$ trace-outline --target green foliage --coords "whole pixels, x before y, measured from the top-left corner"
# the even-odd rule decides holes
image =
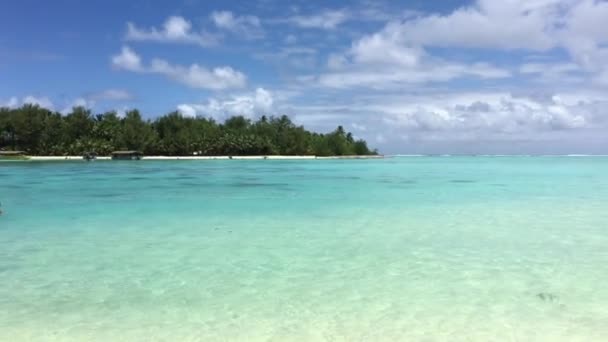
[[[184,117],[177,112],[173,112],[152,121],[143,119],[139,111],[131,109],[122,118],[115,112],[93,115],[90,110],[80,107],[73,108],[72,112],[64,116],[35,105],[25,105],[17,109],[0,108],[0,149],[22,150],[32,155],[79,155],[89,152],[95,152],[100,155],[107,155],[116,150],[138,150],[150,155],[165,155],[169,156],[190,155],[314,155],[322,156],[337,155],[360,155],[377,154],[369,150],[366,141],[356,140],[340,126],[330,133],[322,134],[310,132],[292,122],[287,116],[275,117],[263,116],[255,122],[241,116],[232,117],[220,124],[211,119],[201,117],[195,118]]]

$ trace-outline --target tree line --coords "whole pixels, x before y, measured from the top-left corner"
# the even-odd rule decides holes
[[[183,116],[176,111],[152,120],[144,120],[138,110],[127,111],[123,117],[113,111],[94,115],[91,110],[81,107],[74,107],[71,113],[65,115],[34,105],[27,104],[19,108],[0,108],[0,150],[20,150],[32,155],[47,155],[51,156],[80,155],[91,151],[104,156],[118,150],[136,150],[148,155],[182,156],[195,154],[207,156],[222,155],[315,155],[319,156],[342,155],[363,155],[376,154],[375,150],[370,150],[364,140],[357,140],[340,125],[331,133],[322,134],[308,131],[302,126],[295,125],[287,116],[273,117],[263,116],[254,122],[242,116],[233,116],[221,124],[210,118],[199,117],[193,118]]]

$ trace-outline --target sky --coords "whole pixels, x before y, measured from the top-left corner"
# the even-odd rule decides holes
[[[235,114],[255,119],[262,115],[288,115],[298,124],[319,132],[328,132],[340,125],[382,152],[390,154],[608,154],[608,28],[608,1],[591,0],[558,0],[388,1],[377,0],[288,1],[276,0],[219,1],[198,0],[150,1],[7,0],[0,3],[0,106],[15,107],[31,102],[67,114],[73,106],[86,106],[96,113],[137,108],[148,119],[178,110],[183,116],[204,116],[222,120]]]

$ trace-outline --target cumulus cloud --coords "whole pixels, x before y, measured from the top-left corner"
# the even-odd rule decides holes
[[[592,0],[533,0],[511,0],[507,1],[477,0],[472,5],[459,8],[450,13],[422,15],[388,23],[383,30],[356,43],[370,48],[373,42],[379,49],[388,43],[391,47],[386,58],[395,57],[391,53],[398,53],[397,47],[403,49],[432,47],[513,50],[545,52],[560,48],[567,52],[578,67],[598,75],[595,81],[602,83],[602,73],[607,72],[608,58],[608,30],[597,24],[608,20],[608,2]],[[568,71],[573,71],[572,65],[567,65]],[[396,56],[409,56],[404,53],[400,53]]]
[[[354,123],[352,123],[351,126],[354,130],[363,132],[367,130],[367,126],[362,124]]]
[[[60,108],[59,112],[65,115],[69,113],[75,107],[93,108],[98,102],[109,101],[118,101],[131,99],[132,95],[128,91],[117,89],[110,89],[103,91],[89,94],[83,97],[79,97],[71,99],[61,100],[58,104],[53,101],[47,96],[34,96],[30,95],[26,96],[21,99],[17,97],[13,96],[9,100],[4,102],[0,101],[0,107],[16,108],[26,104],[33,104],[51,110],[55,110],[56,107]]]
[[[574,85],[583,83],[589,76],[587,72],[575,63],[569,62],[534,62],[532,63],[524,63],[519,68],[519,74],[522,76],[527,76],[533,83],[540,83],[548,85],[558,84],[565,85]]]
[[[12,108],[27,104],[37,105],[41,107],[46,108],[51,110],[54,109],[54,105],[52,101],[47,97],[40,97],[29,95],[23,98],[20,102],[16,97],[13,97],[9,100],[8,107],[12,107]]]
[[[205,47],[213,45],[217,43],[217,37],[210,33],[203,31],[196,32],[192,30],[192,23],[181,16],[172,16],[168,18],[160,29],[153,27],[147,29],[138,27],[131,22],[127,23],[127,31],[125,39],[129,41],[152,41],[166,43],[174,42],[179,43],[199,45]]]
[[[328,59],[328,65],[329,71],[312,79],[322,86],[335,88],[368,87],[380,89],[392,88],[405,84],[435,82],[443,82],[462,77],[472,77],[486,79],[505,78],[511,75],[510,71],[481,62],[467,64],[447,61],[430,55],[421,47],[410,44],[402,39],[397,25],[389,25],[380,32],[365,36],[354,42],[349,50],[342,54],[332,54]]]
[[[75,107],[83,107],[89,109],[95,106],[95,102],[96,101],[83,98],[76,98],[68,104],[61,110],[61,114],[66,115],[70,113]]]
[[[292,16],[287,19],[288,22],[298,27],[305,28],[327,29],[329,30],[334,29],[351,18],[351,14],[346,10],[342,9],[340,10],[325,10],[319,13],[307,16],[301,15]]]
[[[549,74],[553,75],[579,71],[580,70],[579,66],[574,63],[526,63],[520,66],[520,72],[523,74]]]
[[[575,62],[579,64],[584,69],[597,75],[592,80],[600,84],[604,84],[602,76],[608,73],[608,42],[608,32],[603,29],[603,25],[599,24],[608,21],[608,3],[604,1],[583,0],[575,3],[564,16],[563,21],[560,26],[558,38],[559,44],[567,50]]]
[[[332,88],[342,88],[367,87],[379,90],[397,88],[407,84],[425,83],[432,82],[446,82],[457,78],[466,77],[477,77],[485,79],[504,78],[510,75],[509,71],[483,64],[474,64],[470,65],[460,64],[451,64],[447,63],[435,65],[429,64],[422,67],[414,69],[394,70],[387,68],[355,68],[337,72],[333,72],[321,75],[313,80],[319,84],[319,85]]]
[[[180,104],[177,108],[182,115],[190,117],[201,116],[211,117],[219,120],[223,120],[231,116],[240,115],[249,118],[254,118],[260,115],[270,115],[274,113],[273,107],[274,103],[273,93],[263,88],[257,88],[253,94],[247,94],[235,95],[225,99],[210,98],[205,104]]]
[[[509,49],[520,49],[538,51],[545,51],[561,46],[575,55],[596,49],[608,41],[608,33],[598,24],[608,19],[608,3],[604,1],[590,0],[511,0],[507,1],[477,0],[472,6],[460,8],[446,15],[432,15],[420,16],[414,19],[393,23],[402,39],[411,43],[425,46]]]
[[[590,153],[603,144],[604,148],[608,142],[605,132],[608,127],[608,95],[602,92],[574,92],[539,95],[514,94],[510,92],[445,92],[429,90],[423,94],[385,93],[362,95],[340,100],[329,99],[314,105],[290,106],[290,112],[295,114],[295,121],[315,130],[325,132],[333,130],[337,125],[349,123],[358,137],[365,139],[385,153],[406,152],[439,153],[519,153],[523,151],[527,153]],[[525,146],[523,150],[517,150],[520,146]]]
[[[397,27],[393,28],[403,41],[419,45],[447,47],[472,47],[512,49],[548,50],[556,45],[551,31],[553,25],[558,23],[553,20],[561,2],[550,0],[533,1],[521,0],[496,1],[492,0],[478,0],[472,6],[459,8],[451,13],[444,15],[433,14],[419,17],[399,23],[392,23]]]
[[[208,69],[197,64],[193,64],[187,67],[177,65],[173,65],[161,59],[153,59],[150,66],[149,72],[162,74],[176,81],[194,88],[198,88],[214,90],[220,90],[230,88],[236,88],[243,87],[246,82],[246,78],[244,74],[227,66],[219,67]]]
[[[152,59],[149,65],[143,65],[141,57],[126,45],[122,49],[121,53],[112,57],[112,64],[115,68],[130,71],[142,73],[160,74],[170,79],[193,88],[197,88],[213,90],[218,90],[243,87],[246,83],[246,76],[242,73],[227,66],[218,67],[211,69],[206,68],[197,64],[193,64],[189,66],[174,65],[162,59]]]
[[[370,132],[382,132],[387,141],[383,145],[395,151],[431,151],[445,153],[463,152],[472,153],[553,153],[586,153],[599,152],[608,142],[604,133],[608,126],[608,120],[604,114],[608,108],[608,96],[591,98],[586,95],[558,94],[547,96],[517,95],[510,93],[456,93],[431,96],[416,96],[388,99],[371,104],[365,109],[369,114],[374,113],[379,120]],[[409,149],[399,148],[399,146],[409,146]]]
[[[235,16],[231,11],[213,11],[210,16],[216,27],[220,29],[226,30],[250,39],[263,38],[264,33],[261,27],[261,23],[258,17],[250,15],[240,16]]]
[[[401,128],[405,131],[423,135],[427,132],[440,132],[448,140],[453,133],[473,133],[470,137],[475,138],[494,136],[532,138],[535,133],[576,130],[595,127],[606,124],[606,118],[599,113],[608,108],[608,97],[591,97],[574,94],[566,95],[556,94],[548,96],[516,95],[509,93],[461,93],[425,98],[411,98],[406,101],[395,101],[370,107],[384,114],[382,119],[387,123]]]
[[[16,97],[12,97],[7,100],[3,102],[0,102],[0,107],[9,108],[14,108],[19,106],[19,99]]]
[[[410,83],[444,82],[463,77],[487,79],[510,77],[517,68],[519,73],[537,76],[536,81],[548,82],[579,83],[586,79],[602,86],[608,85],[608,31],[596,23],[608,21],[608,2],[591,0],[511,0],[507,1],[477,0],[473,4],[461,7],[445,14],[420,14],[388,22],[383,29],[354,41],[349,49],[341,53],[331,53],[327,62],[328,71],[312,78],[320,85],[337,88],[368,87],[383,89]],[[478,49],[510,51],[515,50],[549,54],[557,49],[563,49],[572,60],[549,63],[529,63],[513,69],[492,65],[486,61],[470,62],[455,61],[452,57],[439,57],[428,52],[436,48]]]
[[[471,132],[511,134],[519,134],[540,131],[553,131],[583,128],[587,127],[596,119],[589,108],[601,102],[582,102],[568,103],[556,95],[548,99],[541,99],[529,97],[520,97],[505,93],[491,93],[487,94],[454,95],[435,101],[429,99],[418,104],[404,104],[394,103],[394,107],[378,105],[378,109],[385,113],[383,120],[408,131],[423,132],[435,131],[450,132]]]
[[[389,26],[382,32],[365,36],[359,40],[354,42],[348,54],[352,57],[353,62],[360,64],[384,64],[394,66],[412,67],[420,64],[422,57],[426,57],[423,49],[419,47],[411,45],[406,42],[401,40],[396,31],[394,26]]]
[[[74,107],[83,107],[89,109],[94,108],[98,102],[111,101],[124,101],[132,99],[134,97],[128,91],[120,89],[108,89],[106,90],[89,94],[84,97],[78,97],[72,100],[67,102],[59,112],[65,115],[70,113]]]
[[[112,64],[115,68],[131,71],[143,71],[141,60],[141,57],[130,48],[127,46],[123,46],[120,54],[116,55],[111,58]]]

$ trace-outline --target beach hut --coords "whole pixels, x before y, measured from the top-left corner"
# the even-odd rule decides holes
[[[141,160],[143,156],[143,153],[139,151],[116,151],[112,153],[112,160]]]
[[[0,160],[26,160],[30,158],[22,151],[0,151]]]

